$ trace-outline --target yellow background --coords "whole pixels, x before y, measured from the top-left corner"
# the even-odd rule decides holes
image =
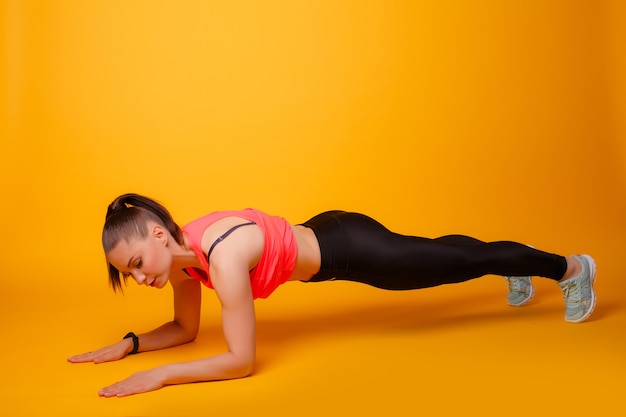
[[[6,416],[383,415],[616,415],[623,411],[623,381],[626,364],[624,285],[626,154],[626,7],[621,0],[313,1],[238,1],[1,0],[2,49],[1,84],[0,226],[2,231],[0,309],[2,324],[0,408]],[[286,284],[267,301],[258,301],[258,366],[256,376],[242,380],[177,386],[125,399],[99,399],[96,390],[134,372],[164,363],[201,357],[223,350],[217,300],[205,290],[201,333],[196,343],[103,365],[69,365],[64,358],[117,341],[126,331],[144,332],[171,318],[170,290],[156,292],[130,285],[124,298],[109,291],[99,238],[107,203],[123,192],[141,192],[166,204],[181,224],[210,211],[252,206],[299,223],[320,211],[335,208],[363,211],[400,232],[429,236],[462,233],[488,240],[513,239],[561,254],[589,252],[599,261],[598,306],[590,321],[581,325],[565,324],[560,289],[550,281],[535,279],[538,293],[531,306],[519,309],[506,306],[504,280],[493,276],[459,285],[402,293],[385,292],[351,283]]]

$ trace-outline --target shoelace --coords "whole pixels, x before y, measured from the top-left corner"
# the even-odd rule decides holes
[[[574,280],[569,282],[563,287],[564,297],[567,302],[580,302],[582,298],[581,295],[581,289],[577,282]]]
[[[518,279],[508,278],[509,288],[511,291],[516,292],[526,292],[524,288],[525,284],[522,280]]]

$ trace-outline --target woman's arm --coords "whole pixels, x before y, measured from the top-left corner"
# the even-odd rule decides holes
[[[190,362],[167,365],[163,367],[164,385],[201,381],[229,379],[245,377],[252,373],[255,359],[255,332],[256,326],[254,305],[248,269],[240,264],[224,262],[222,258],[220,262],[213,261],[211,267],[211,278],[222,307],[222,324],[228,351],[219,355]]]
[[[155,390],[167,385],[204,381],[231,379],[244,377],[250,375],[253,370],[255,355],[255,321],[254,306],[250,286],[248,273],[238,274],[228,273],[228,279],[217,278],[225,275],[215,273],[217,268],[212,267],[211,278],[222,304],[222,319],[224,332],[228,347],[228,351],[218,355],[192,361],[166,365],[133,374],[129,378],[100,390],[99,395],[106,397],[121,397]]]
[[[170,282],[173,288],[174,298],[174,320],[167,323],[147,333],[139,334],[139,352],[168,348],[189,342],[194,340],[198,332],[200,317],[201,293],[200,282],[189,278],[181,271],[174,271],[170,277]],[[123,339],[116,343],[98,350],[71,357],[67,360],[74,363],[89,362],[100,363],[118,360],[124,358],[133,348],[132,339]]]
[[[201,285],[199,281],[190,278],[182,271],[175,271],[170,276],[169,281],[173,288],[174,300],[174,316],[173,320],[147,333],[138,335],[139,339],[139,352],[163,349],[179,345],[193,341],[196,337],[199,329],[201,305]]]
[[[223,329],[228,348],[227,352],[206,358],[182,363],[169,364],[135,374],[125,380],[100,390],[100,395],[105,397],[125,396],[158,389],[165,385],[204,381],[231,379],[244,377],[252,374],[255,357],[255,312],[249,274],[250,265],[258,256],[257,249],[250,248],[250,240],[245,241],[245,232],[237,236],[233,235],[221,243],[212,254],[210,270],[211,280],[222,307],[222,319]]]

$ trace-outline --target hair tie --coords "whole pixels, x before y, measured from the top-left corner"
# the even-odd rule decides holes
[[[126,204],[124,203],[121,204],[115,207],[109,207],[107,214],[107,219],[114,214],[122,210],[127,208]]]
[[[111,214],[115,213],[124,209],[127,208],[125,204],[123,203],[116,207],[111,209]]]

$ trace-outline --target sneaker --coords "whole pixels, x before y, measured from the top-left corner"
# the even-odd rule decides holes
[[[530,302],[534,295],[534,288],[530,276],[518,276],[514,277],[505,276],[505,280],[508,282],[509,292],[507,299],[508,304],[512,306],[522,306]]]
[[[596,297],[593,287],[596,276],[596,267],[595,262],[591,256],[587,255],[576,255],[575,258],[580,262],[582,269],[580,274],[572,278],[559,282],[558,283],[563,292],[566,305],[565,321],[576,323],[582,322],[588,318],[594,310],[596,302]]]

